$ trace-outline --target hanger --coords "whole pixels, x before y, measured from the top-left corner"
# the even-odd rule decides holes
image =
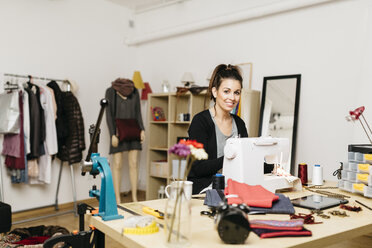
[[[32,76],[30,75],[28,75],[28,81],[26,83],[28,88],[31,89],[33,85],[32,80]]]
[[[33,77],[30,75],[28,75],[28,79],[29,79],[26,83],[28,88],[31,90],[35,93],[37,93],[40,89],[37,85],[33,83]]]
[[[66,86],[66,92],[70,92],[71,90],[71,85],[69,81],[68,80],[64,80],[63,82]]]
[[[10,83],[12,82],[7,81],[4,86],[4,90],[9,91],[15,90],[20,88],[18,86],[17,84]]]
[[[12,91],[12,90],[16,90],[19,89],[18,84],[18,82],[14,83],[13,84],[13,80],[9,80],[9,77],[6,81],[6,83],[4,85],[4,90],[8,92],[8,93]]]

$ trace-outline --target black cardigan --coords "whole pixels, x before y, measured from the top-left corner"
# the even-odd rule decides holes
[[[194,116],[188,131],[189,137],[191,140],[195,140],[204,145],[204,148],[208,155],[208,160],[195,161],[190,172],[188,176],[188,180],[193,182],[193,194],[197,194],[203,189],[211,184],[213,175],[214,175],[221,169],[223,165],[223,161],[224,157],[217,158],[217,144],[216,137],[215,126],[210,113],[209,110],[204,110]],[[231,114],[235,120],[240,137],[249,137],[244,122],[241,118],[236,115]]]

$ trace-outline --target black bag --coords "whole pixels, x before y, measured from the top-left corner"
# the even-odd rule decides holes
[[[12,223],[11,214],[11,206],[5,203],[1,202],[0,203],[0,233],[5,233],[10,231]]]

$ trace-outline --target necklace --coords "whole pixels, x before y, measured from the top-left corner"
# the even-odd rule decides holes
[[[309,186],[304,188],[306,189],[306,190],[317,193],[325,195],[331,197],[341,199],[350,198],[350,196],[347,196],[343,194],[337,193],[332,192],[324,190],[322,189],[338,189],[338,187],[322,186]]]

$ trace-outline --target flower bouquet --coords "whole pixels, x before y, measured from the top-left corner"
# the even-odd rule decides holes
[[[166,226],[165,224],[166,241],[168,245],[175,246],[182,246],[188,244],[190,240],[191,214],[190,199],[187,193],[187,188],[191,185],[186,180],[189,173],[195,160],[200,160],[207,159],[208,155],[205,151],[202,143],[190,140],[181,140],[169,149],[169,153],[173,154],[179,159],[178,174],[178,179],[183,179],[180,181],[176,181],[171,184],[171,191],[167,201],[165,218]],[[184,158],[187,161],[184,175],[181,175],[181,162]]]

